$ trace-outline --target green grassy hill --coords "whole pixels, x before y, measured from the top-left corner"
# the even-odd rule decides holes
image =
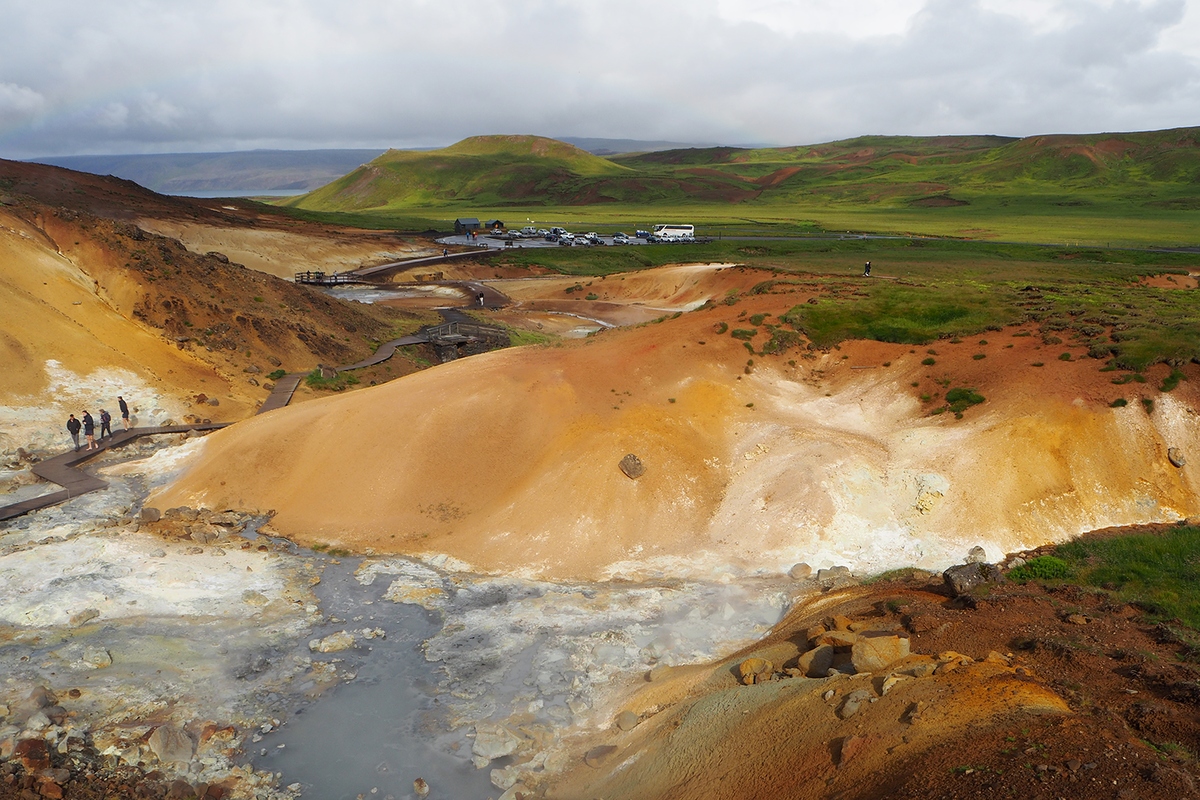
[[[563,142],[536,136],[477,136],[439,150],[420,152],[391,150],[332,183],[287,203],[293,207],[324,211],[349,211],[436,206],[456,203],[502,205],[517,197],[548,196],[564,203],[595,202],[594,185],[605,178],[629,173],[629,169]]]
[[[629,216],[687,216],[707,225],[744,220],[762,224],[797,224],[807,229],[876,231],[1071,243],[1152,242],[1167,245],[1194,244],[1200,207],[1200,128],[1138,133],[1040,136],[1017,139],[995,136],[898,137],[868,136],[817,145],[766,149],[694,148],[600,158],[563,142],[532,136],[480,136],[431,152],[391,151],[329,185],[286,203],[299,210],[396,217],[420,208],[430,217],[478,216],[515,209],[543,219],[553,210],[589,208],[591,217],[620,223]]]
[[[555,140],[531,136],[478,136],[434,152],[390,151],[333,183],[289,203],[297,207],[324,211],[463,206],[587,205],[606,202],[667,203],[756,203],[803,202],[870,204],[885,206],[950,207],[1014,197],[1037,197],[1046,203],[1086,204],[1116,200],[1172,209],[1200,209],[1200,149],[1195,128],[1146,133],[1038,136],[1018,140],[992,136],[946,137],[864,137],[812,146],[749,150],[728,147],[676,150],[602,158]]]

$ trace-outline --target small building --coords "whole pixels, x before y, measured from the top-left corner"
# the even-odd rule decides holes
[[[486,227],[494,231],[496,231],[505,228],[504,222],[498,219],[494,219],[486,222]]]
[[[477,230],[481,227],[478,218],[457,218],[454,223],[455,234],[461,235],[470,231]]]

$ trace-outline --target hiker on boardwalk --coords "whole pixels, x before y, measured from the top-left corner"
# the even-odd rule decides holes
[[[127,404],[124,400],[122,396],[118,396],[119,408],[121,413],[123,426],[125,430],[130,430],[129,409]]]
[[[484,307],[485,297],[484,293],[482,292],[477,294],[477,299],[479,307]]]
[[[863,272],[864,277],[869,277],[871,273],[871,262],[867,261],[864,268],[864,274]]]
[[[88,443],[87,450],[91,450],[96,448],[94,436],[95,426],[93,418],[87,410],[85,410],[82,417],[83,431]]]
[[[103,440],[106,431],[110,439],[112,438],[111,421],[111,416],[105,409],[101,408],[100,411],[100,439]]]
[[[81,427],[80,421],[72,414],[70,414],[66,426],[73,439],[75,452],[78,452],[80,448],[79,438],[79,434]]]

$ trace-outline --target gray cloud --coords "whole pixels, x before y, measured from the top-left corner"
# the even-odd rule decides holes
[[[441,145],[483,132],[745,143],[804,144],[864,134],[1032,133],[1154,129],[1196,124],[1200,118],[1200,21],[1183,0],[1047,0],[1037,4],[966,0],[768,0],[741,4],[724,0],[660,0],[652,5],[631,0],[356,0],[342,4],[304,0],[213,0],[199,5],[139,0],[47,0],[10,9],[0,36],[0,156],[200,150]]]

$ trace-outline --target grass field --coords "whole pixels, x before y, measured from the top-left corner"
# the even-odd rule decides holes
[[[570,230],[609,233],[651,228],[656,223],[674,222],[695,224],[699,236],[715,237],[754,236],[792,236],[827,232],[956,238],[960,239],[1073,246],[1128,247],[1200,247],[1200,211],[1133,207],[1118,202],[1094,204],[1086,207],[1059,207],[1051,197],[1019,197],[1006,204],[991,198],[969,207],[919,209],[855,206],[851,204],[712,207],[678,204],[658,206],[624,205],[557,207],[488,206],[419,208],[330,212],[296,208],[280,209],[297,218],[363,228],[411,232],[452,231],[455,218],[501,219],[511,226],[563,227]]]
[[[1010,573],[1010,578],[1020,580],[1035,579],[1073,583],[1108,591],[1125,601],[1138,603],[1154,621],[1177,622],[1200,631],[1200,527],[1181,526],[1155,534],[1138,534],[1078,540],[1056,547],[1054,556],[1038,558]],[[1200,657],[1199,644],[1193,656]]]

